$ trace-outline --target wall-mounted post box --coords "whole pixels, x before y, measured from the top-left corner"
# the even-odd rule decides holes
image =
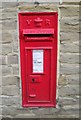
[[[21,12],[23,13],[19,13],[19,29],[20,47],[20,52],[21,70],[22,88],[22,103],[24,107],[40,106],[47,107],[55,107],[56,105],[56,84],[57,60],[57,36],[58,32],[57,28],[58,24],[58,16],[57,12],[29,12]]]

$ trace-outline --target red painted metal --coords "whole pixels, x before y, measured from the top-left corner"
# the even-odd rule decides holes
[[[23,29],[23,34],[54,34],[54,29]]]
[[[20,47],[20,52],[21,70],[22,88],[22,103],[23,107],[41,106],[42,107],[55,107],[56,105],[56,87],[57,61],[57,47],[58,25],[58,16],[57,12],[30,12],[23,12],[18,14],[19,18],[19,29]],[[40,66],[38,68],[38,65],[42,65]],[[37,64],[36,62],[37,59]]]

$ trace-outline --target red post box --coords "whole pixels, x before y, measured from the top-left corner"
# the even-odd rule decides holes
[[[58,16],[57,12],[29,12],[21,12],[23,13],[19,13],[19,29],[20,47],[20,52],[21,70],[22,88],[22,105],[25,107],[39,106],[46,107],[55,107],[56,105],[56,85],[57,59],[57,36],[58,32],[57,28],[58,24]]]

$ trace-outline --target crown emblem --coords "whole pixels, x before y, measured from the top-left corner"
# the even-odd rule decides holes
[[[38,18],[34,20],[35,24],[37,27],[41,27],[42,23],[43,20],[38,17]]]

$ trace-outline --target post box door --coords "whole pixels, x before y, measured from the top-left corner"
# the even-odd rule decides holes
[[[26,70],[27,82],[27,97],[28,95],[27,100],[29,102],[48,102],[46,103],[52,102],[51,99],[52,89],[52,85],[51,87],[52,83],[51,76],[50,77],[51,73],[51,50],[50,48],[44,49],[45,48],[39,49],[41,48],[37,49],[33,48],[34,49],[29,48],[31,49],[26,49],[26,68],[27,72]]]

